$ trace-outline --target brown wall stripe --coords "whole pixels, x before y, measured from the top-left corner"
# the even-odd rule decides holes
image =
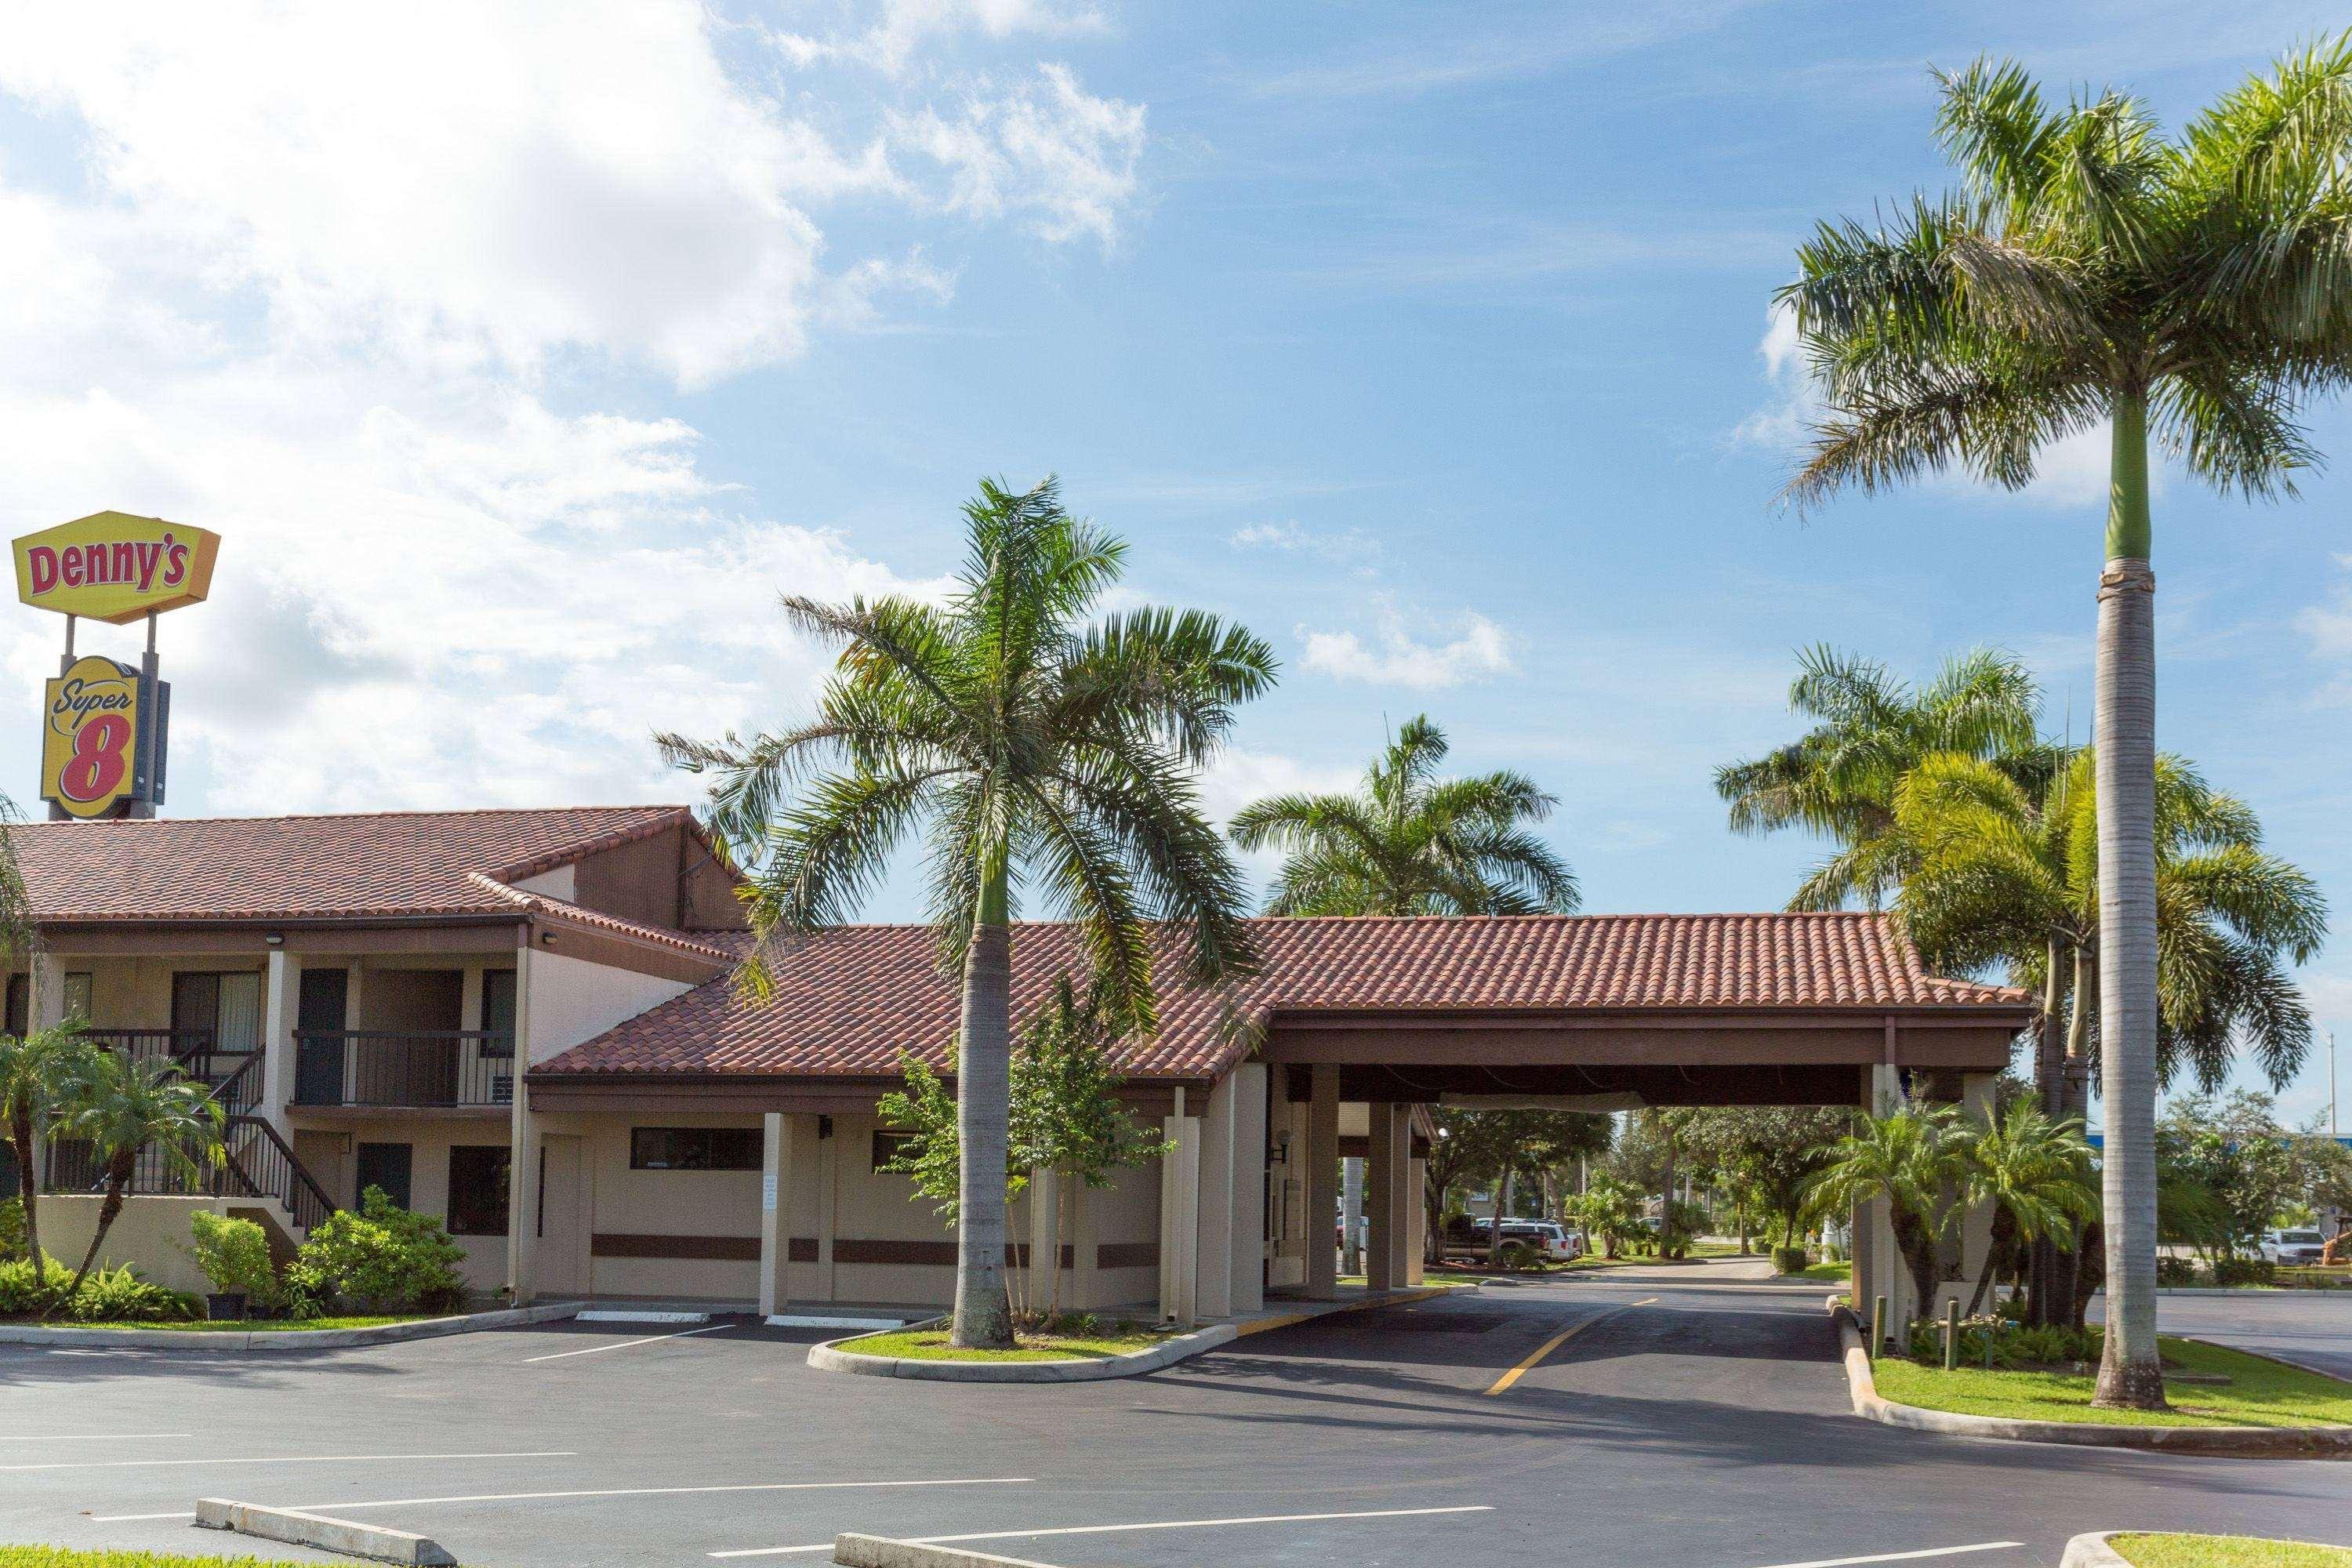
[[[592,1257],[700,1260],[758,1260],[761,1242],[757,1237],[684,1236],[613,1233],[595,1233],[592,1238]]]
[[[1160,1249],[1158,1241],[1098,1244],[1097,1266],[1102,1268],[1117,1268],[1155,1267],[1160,1263]]]

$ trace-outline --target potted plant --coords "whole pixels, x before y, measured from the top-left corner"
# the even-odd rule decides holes
[[[185,1250],[215,1288],[206,1299],[207,1318],[217,1321],[243,1320],[253,1307],[268,1308],[278,1298],[278,1286],[264,1230],[253,1221],[197,1210],[191,1215],[192,1243]]]

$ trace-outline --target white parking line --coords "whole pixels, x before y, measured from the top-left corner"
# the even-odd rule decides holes
[[[186,1439],[194,1437],[194,1433],[131,1433],[58,1435],[47,1434],[27,1435],[7,1434],[0,1435],[0,1442],[32,1442],[53,1443],[69,1442]]]
[[[1769,1565],[1769,1568],[1851,1568],[1855,1565],[1935,1558],[2021,1547],[2024,1543],[2011,1540],[1947,1547]]]
[[[342,1500],[298,1506],[298,1512],[332,1509],[344,1510],[434,1504],[641,1496],[834,1489],[857,1489],[1034,1484],[1034,1478],[972,1478],[865,1481],[728,1484],[679,1487],[540,1491],[497,1494],[461,1494],[360,1501]],[[89,1516],[92,1522],[142,1521],[194,1518],[194,1510]]]
[[[607,1344],[527,1358],[520,1364],[530,1364],[545,1361],[617,1350],[720,1331],[733,1325],[720,1324],[709,1327],[686,1330],[677,1333],[651,1336]]]
[[[910,1539],[912,1544],[937,1545],[972,1542],[1295,1522],[1339,1521],[1492,1511],[1490,1504],[1465,1506],[1229,1518],[988,1531]],[[829,1541],[821,1543],[785,1547],[722,1551],[707,1553],[714,1559],[733,1559],[833,1552],[835,1542]]]
[[[673,1323],[708,1323],[711,1315],[705,1311],[679,1311],[622,1310],[581,1310],[572,1321],[584,1322]]]
[[[88,1461],[66,1461],[0,1466],[0,1473],[47,1471],[79,1468],[100,1468],[173,1466],[208,1466],[250,1464],[303,1464],[341,1462],[510,1458],[552,1457],[578,1457],[576,1451],[517,1451],[495,1452],[259,1456],[241,1457],[195,1457]]]

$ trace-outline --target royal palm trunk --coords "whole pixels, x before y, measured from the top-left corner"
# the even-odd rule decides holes
[[[983,889],[965,963],[956,1097],[959,1136],[958,1269],[950,1342],[961,1348],[1008,1348],[1013,1343],[1006,1282],[1011,933],[1008,920],[1007,871],[1002,858],[983,878]]]
[[[18,1176],[28,1257],[34,1261],[37,1284],[41,1277],[43,1253],[39,1237],[37,1203],[38,1189],[33,1143],[33,1120],[29,1106],[16,1106],[12,1116],[11,1142]]]
[[[2104,1349],[2095,1404],[2155,1409],[2166,1405],[2156,1336],[2155,1283],[2157,1200],[2153,1137],[2158,1012],[2156,876],[2154,841],[2154,578],[2150,570],[2145,397],[2134,393],[2115,399],[2107,557],[2099,593],[2095,720],[2098,861],[2102,1096],[2105,1135],[2102,1151],[2106,1305]]]

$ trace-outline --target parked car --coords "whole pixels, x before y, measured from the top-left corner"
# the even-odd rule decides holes
[[[2325,1241],[2317,1228],[2282,1228],[2264,1232],[2258,1247],[2263,1260],[2274,1264],[2297,1265],[2317,1265],[2321,1260]]]

